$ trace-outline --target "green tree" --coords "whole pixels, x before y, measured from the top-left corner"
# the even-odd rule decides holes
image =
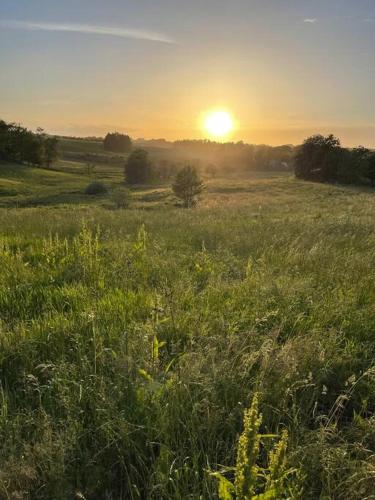
[[[317,135],[307,138],[302,145],[298,149],[295,159],[295,173],[296,177],[307,180],[323,181],[333,181],[337,179],[337,174],[342,152],[339,139],[331,135],[325,137],[321,135]]]
[[[19,153],[21,161],[33,166],[42,166],[44,161],[44,136],[39,133],[35,134],[29,131],[25,130],[22,134],[21,143]]]
[[[365,178],[369,180],[370,183],[374,188],[375,184],[375,153],[371,152],[368,152],[364,157],[362,163],[361,169],[361,173]]]
[[[53,162],[57,160],[58,156],[58,139],[55,137],[48,137],[44,139],[44,160],[47,167],[49,168]]]
[[[108,133],[104,139],[103,145],[105,150],[114,152],[123,153],[129,153],[132,148],[132,141],[128,135],[118,133],[117,131],[113,133]]]
[[[189,208],[195,205],[197,200],[197,196],[203,191],[204,187],[203,183],[201,180],[195,167],[187,166],[180,170],[177,174],[175,181],[172,186],[173,191],[175,195],[183,201],[185,207]]]
[[[4,160],[7,159],[8,153],[7,149],[8,145],[9,137],[9,126],[5,121],[1,120],[0,121],[0,160]]]
[[[116,188],[112,193],[111,198],[116,208],[120,209],[123,208],[129,208],[132,199],[132,195],[130,190],[126,188]]]
[[[142,149],[136,149],[130,154],[125,166],[125,181],[129,184],[145,184],[151,180],[152,172],[151,161],[150,163],[148,152]]]

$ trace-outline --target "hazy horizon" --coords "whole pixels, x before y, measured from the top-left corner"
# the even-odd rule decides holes
[[[371,0],[317,0],[313,4],[306,0],[235,1],[230,3],[219,0],[180,2],[169,0],[135,2],[110,0],[105,3],[98,0],[66,1],[62,4],[56,0],[4,0],[0,6],[0,63],[3,70],[0,74],[0,118],[19,122],[34,129],[39,125],[54,134],[79,136],[102,135],[109,131],[125,132],[135,138],[196,139],[211,138],[202,126],[202,114],[215,109],[226,109],[233,117],[235,127],[225,140],[272,145],[299,144],[307,135],[332,133],[339,137],[345,146],[363,145],[375,148],[375,67],[373,63],[373,51],[375,44],[375,3]]]

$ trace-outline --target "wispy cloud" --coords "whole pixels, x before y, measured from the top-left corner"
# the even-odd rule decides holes
[[[306,24],[315,24],[317,22],[317,18],[306,18],[302,21]]]
[[[363,19],[364,22],[369,23],[375,23],[375,18],[367,18]]]
[[[52,23],[36,22],[9,20],[0,21],[0,26],[7,28],[35,31],[70,32],[86,34],[102,35],[151,41],[172,44],[177,43],[172,39],[164,34],[159,33],[146,30],[133,29],[85,24],[63,23]]]

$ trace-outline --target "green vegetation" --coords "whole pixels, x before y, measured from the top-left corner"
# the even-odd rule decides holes
[[[129,156],[126,163],[125,168],[125,180],[128,184],[132,185],[137,184],[144,184],[149,183],[152,179],[152,165],[147,151],[143,149],[135,149]]]
[[[132,148],[132,142],[129,136],[116,132],[114,133],[108,133],[104,139],[103,144],[104,150],[109,151],[123,153],[129,153]]]
[[[176,207],[169,185],[142,186],[132,190],[132,204],[128,210],[114,210],[113,192],[123,188],[123,167],[98,164],[91,179],[85,163],[62,160],[49,169],[0,163],[0,382],[0,497],[28,499],[105,498],[217,498],[219,484],[238,488],[251,488],[252,494],[295,498],[364,499],[373,494],[375,436],[374,251],[375,200],[372,189],[303,182],[286,173],[255,173],[250,176],[205,179],[206,190],[200,206],[190,211]],[[107,194],[85,196],[85,186],[95,180],[108,186]],[[258,471],[255,483],[249,471]]]
[[[99,154],[104,153],[104,149],[103,140],[93,140],[74,138],[70,138],[66,137],[64,138],[59,138],[59,147],[61,154],[68,153],[84,153]]]
[[[129,208],[129,207],[131,203],[132,195],[130,190],[126,188],[122,188],[120,187],[115,189],[112,193],[112,200],[116,208]]]
[[[306,139],[302,145],[298,149],[295,160],[295,173],[298,178],[321,182],[339,182],[345,184],[366,184],[375,185],[375,153],[361,146],[351,150],[341,147],[339,139],[331,135],[325,137],[321,135],[316,135]]]
[[[50,167],[53,161],[57,160],[58,154],[58,140],[54,137],[48,137],[44,134],[42,129],[38,129],[36,134],[31,131],[15,123],[10,123],[0,120],[0,161],[9,161],[36,166],[45,166]]]
[[[237,457],[236,466],[225,470],[234,472],[234,483],[230,482],[221,472],[210,473],[219,480],[218,491],[220,500],[230,500],[234,497],[238,500],[247,500],[253,498],[274,500],[296,498],[302,498],[303,490],[302,485],[303,481],[297,469],[288,469],[287,462],[288,431],[283,430],[279,441],[269,450],[263,459],[260,454],[260,444],[278,437],[272,434],[266,435],[259,434],[262,418],[258,410],[258,395],[255,394],[250,408],[244,412],[244,429],[238,441]],[[259,466],[263,461],[266,466]]]
[[[195,206],[197,202],[197,198],[202,192],[204,188],[203,183],[198,174],[197,169],[191,166],[186,166],[177,173],[176,178],[172,186],[173,191],[177,197],[183,201],[184,207],[189,208]]]
[[[103,183],[96,181],[92,181],[85,189],[85,194],[89,195],[93,195],[104,194],[108,191],[106,187]]]

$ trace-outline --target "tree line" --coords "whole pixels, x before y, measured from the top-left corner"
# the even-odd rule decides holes
[[[283,170],[292,169],[293,157],[296,149],[291,145],[274,146],[247,144],[242,141],[222,143],[208,140],[181,140],[171,143],[171,156],[175,158],[182,158],[189,160],[199,159],[201,163],[214,164],[218,170],[228,171],[231,170],[242,171],[259,170],[263,171],[268,170]]]
[[[115,132],[113,133],[108,133],[105,137],[103,141],[104,150],[112,152],[123,153],[129,153],[132,149],[132,143],[131,139],[128,135]]]
[[[35,133],[18,124],[10,123],[0,120],[0,160],[15,162],[35,166],[45,166],[50,167],[53,162],[58,158],[58,141],[56,137],[47,136],[40,127]]]
[[[353,149],[345,148],[341,146],[340,140],[331,134],[327,136],[319,135],[315,135],[307,138],[301,146],[297,150],[295,158],[295,173],[296,177],[301,179],[320,182],[337,182],[345,184],[369,184],[375,187],[375,152],[361,146]]]

